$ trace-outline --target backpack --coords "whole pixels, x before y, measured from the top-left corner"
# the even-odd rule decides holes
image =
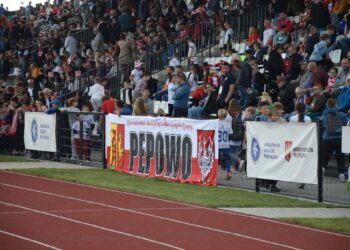
[[[241,117],[234,117],[233,116],[231,125],[232,127],[233,133],[232,137],[231,137],[233,141],[242,141],[244,138],[244,125]]]
[[[330,134],[341,133],[343,122],[339,113],[337,111],[334,115],[334,113],[330,113],[326,115],[325,120],[325,124],[324,122],[325,127],[325,131]]]

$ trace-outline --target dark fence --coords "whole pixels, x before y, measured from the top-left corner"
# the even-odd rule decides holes
[[[42,152],[31,151],[30,154],[35,156],[35,158],[47,159],[106,168],[105,141],[105,135],[110,131],[105,131],[105,114],[94,112],[90,113],[61,111],[57,116],[57,152],[56,156]],[[350,205],[350,192],[347,188],[347,184],[339,179],[339,173],[335,159],[340,156],[339,162],[343,161],[346,174],[349,163],[349,155],[340,154],[342,155],[331,154],[331,160],[325,169],[321,163],[321,159],[324,155],[321,138],[322,128],[319,131],[319,164],[318,171],[319,185],[315,185],[278,181],[277,185],[281,190],[278,194],[289,196],[305,198],[315,200],[320,202],[324,201],[340,203]],[[233,175],[231,180],[225,180],[226,171],[219,168],[218,181],[218,185],[254,190],[261,192],[272,192],[263,183],[253,178],[247,178],[244,165],[241,170],[233,171]],[[24,151],[23,139],[24,131],[24,116],[22,112],[18,115],[18,125],[16,134],[12,137],[6,133],[0,133],[0,149],[7,154],[11,154],[15,151]],[[2,122],[4,118],[3,110],[0,114],[0,121]],[[14,113],[12,114],[6,114],[8,119],[12,120]],[[246,153],[243,148],[242,158],[245,159]]]
[[[105,117],[104,113],[69,112],[59,112],[57,118],[57,129],[58,133],[57,144],[57,157],[59,161],[103,167],[106,168],[105,159]]]
[[[319,154],[318,179],[319,185],[316,185],[278,181],[277,185],[281,190],[278,194],[289,196],[304,198],[315,200],[321,202],[323,201],[350,204],[350,192],[347,188],[346,182],[340,180],[337,165],[336,158],[341,156],[342,160],[345,165],[345,175],[347,172],[347,167],[350,163],[350,158],[345,154],[338,155],[335,153],[331,153],[330,161],[329,161],[328,166],[323,166],[322,161],[324,156],[322,140],[323,129],[321,125],[318,125],[318,136]],[[246,174],[245,164],[242,169],[233,171],[232,180],[226,180],[226,171],[219,169],[218,185],[234,187],[251,190],[254,190],[258,192],[271,192],[270,188],[268,187],[262,182],[254,178],[248,178]],[[242,159],[246,159],[246,154],[249,153],[242,149]]]

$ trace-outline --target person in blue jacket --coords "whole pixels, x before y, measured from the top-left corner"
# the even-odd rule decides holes
[[[61,107],[61,101],[57,98],[53,100],[49,103],[53,106],[49,108],[48,107],[47,114],[51,114],[59,112],[59,108]]]
[[[188,104],[190,92],[190,86],[184,73],[177,73],[175,77],[175,79],[177,87],[175,88],[175,92],[173,96],[174,103],[173,106],[173,112],[172,117],[187,117],[188,115]]]
[[[331,154],[335,153],[335,157],[336,159],[339,176],[340,181],[345,182],[345,170],[344,155],[341,150],[342,130],[342,126],[346,126],[348,119],[346,114],[338,111],[337,100],[333,98],[327,99],[327,107],[324,112],[321,118],[321,122],[323,126],[322,159],[321,163],[323,168],[327,167]]]
[[[350,75],[346,76],[345,85],[341,88],[340,93],[337,99],[338,105],[338,111],[345,112],[346,112],[349,110],[350,106]]]

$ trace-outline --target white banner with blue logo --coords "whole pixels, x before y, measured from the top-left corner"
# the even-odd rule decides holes
[[[350,139],[349,141],[350,135],[350,126],[343,126],[342,129],[342,152],[345,153],[350,153]]]
[[[25,148],[29,150],[33,150],[51,152],[57,152],[56,145],[56,114],[48,114],[40,112],[25,112],[25,125],[24,138]]]
[[[254,178],[311,184],[317,184],[318,150],[317,128],[315,123],[291,123],[257,122],[247,122],[247,176]]]

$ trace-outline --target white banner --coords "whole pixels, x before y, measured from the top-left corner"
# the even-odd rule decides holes
[[[342,152],[345,153],[350,153],[350,126],[346,126],[342,127]]]
[[[25,112],[25,125],[24,138],[25,148],[30,150],[34,150],[50,152],[56,152],[56,114],[48,114],[40,112]]]
[[[161,118],[147,117],[125,116],[120,117],[110,114],[106,117],[106,150],[107,164],[108,168],[133,174],[149,177],[155,177],[173,181],[210,185],[216,185],[218,169],[218,120],[198,120],[182,119],[159,117]]]
[[[286,123],[252,122],[247,122],[247,176],[250,177],[262,179],[277,180],[310,184],[317,184],[318,150],[317,128],[315,123]]]

